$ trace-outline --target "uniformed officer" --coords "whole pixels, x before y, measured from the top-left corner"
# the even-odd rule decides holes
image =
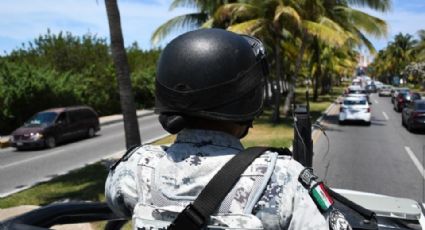
[[[248,132],[254,118],[260,114],[263,106],[264,78],[268,70],[264,47],[259,39],[218,29],[202,29],[183,34],[170,42],[163,51],[158,63],[156,83],[156,110],[163,128],[173,134],[177,134],[175,142],[168,147],[148,145],[133,148],[111,169],[106,184],[106,197],[109,205],[118,215],[133,219],[134,229],[165,229],[182,209],[196,198],[213,176],[235,155],[244,149],[240,141]],[[339,211],[332,209],[332,201],[309,169],[305,168],[289,156],[284,156],[272,151],[267,151],[255,160],[245,171],[237,183],[221,204],[218,210],[209,220],[208,228],[263,229],[352,229]]]

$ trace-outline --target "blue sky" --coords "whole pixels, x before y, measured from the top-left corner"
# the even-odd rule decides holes
[[[104,0],[0,0],[0,54],[8,53],[22,44],[31,41],[38,36],[46,33],[48,28],[54,33],[61,31],[68,31],[75,35],[82,35],[88,33],[94,34],[100,37],[109,37],[108,27]],[[194,11],[191,9],[179,8],[169,12],[170,0],[118,0],[125,42],[127,46],[136,40],[143,49],[151,49],[150,36],[157,27],[172,17]],[[371,39],[377,49],[382,49],[393,36],[399,32],[415,34],[420,29],[425,29],[425,0],[394,0],[392,12],[383,14],[365,10],[369,13],[387,20],[389,27],[389,36],[385,39]]]

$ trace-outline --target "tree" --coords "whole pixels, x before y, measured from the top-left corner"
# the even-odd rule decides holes
[[[111,41],[111,49],[114,62],[119,91],[121,107],[124,121],[125,137],[126,145],[127,149],[132,146],[141,144],[141,141],[134,99],[130,77],[130,71],[126,53],[124,46],[124,41],[122,33],[119,10],[117,4],[117,0],[105,0],[105,4],[108,18]]]
[[[415,48],[417,52],[418,58],[421,61],[425,61],[425,30],[419,30],[418,32],[419,38],[418,42]]]

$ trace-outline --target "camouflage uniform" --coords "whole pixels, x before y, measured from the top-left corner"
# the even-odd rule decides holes
[[[135,226],[141,220],[143,224],[154,220],[172,221],[180,210],[195,199],[204,187],[225,163],[236,154],[242,151],[243,147],[238,138],[222,132],[214,131],[185,129],[178,134],[175,143],[169,147],[146,145],[138,148],[131,153],[110,172],[106,185],[106,197],[110,206],[117,214],[127,217],[133,216]],[[268,151],[255,160],[242,175],[242,177],[222,203],[217,213],[211,218],[209,226],[233,227],[247,229],[329,229],[328,218],[322,215],[306,190],[298,181],[298,175],[305,168],[289,156],[280,156],[276,153]],[[153,223],[153,228],[162,228]]]

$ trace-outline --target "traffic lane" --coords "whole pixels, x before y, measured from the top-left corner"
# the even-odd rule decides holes
[[[415,156],[422,164],[424,159],[425,137],[425,130],[423,131],[409,132],[406,128],[402,126],[402,122],[401,113],[394,111],[392,102],[390,97],[386,98],[382,97],[380,98],[376,95],[374,95],[379,102],[380,102],[379,106],[379,110],[388,115],[388,120],[391,121],[390,125],[394,127],[394,129],[400,136],[400,138],[404,141],[400,144],[404,144],[404,147],[411,149]]]
[[[80,146],[84,146],[88,145],[92,146],[99,142],[107,142],[112,138],[124,137],[123,126],[123,122],[106,125],[101,127],[101,130],[97,133],[95,137],[90,139],[82,139],[58,145],[56,148],[50,149],[38,149],[18,151],[14,148],[11,147],[0,151],[0,166],[5,165],[35,157],[39,157],[45,155],[47,156],[58,149],[64,149],[67,151],[73,148],[80,148]],[[148,141],[157,136],[164,135],[165,131],[161,128],[159,123],[157,120],[157,115],[142,117],[138,119],[141,133],[142,142]],[[124,138],[120,138],[116,140],[120,141],[117,145],[125,146]]]
[[[316,174],[331,187],[349,189],[415,199],[422,200],[422,180],[421,176],[416,169],[413,163],[406,154],[404,149],[398,142],[400,137],[391,125],[377,107],[378,103],[374,103],[372,110],[372,119],[371,126],[367,126],[360,124],[338,125],[338,120],[339,106],[336,106],[324,120],[323,124],[326,129],[326,133],[330,141],[330,145],[328,145],[326,136],[322,135],[317,140],[314,145],[314,153],[313,164]]]
[[[84,140],[80,142],[66,144],[46,153],[34,157],[4,165],[0,169],[0,196],[21,190],[35,183],[48,180],[55,176],[63,174],[69,171],[100,160],[104,158],[108,158],[112,156],[118,156],[124,153],[125,140],[124,139],[123,125],[115,124],[110,127],[105,128],[99,136],[91,139]],[[157,120],[157,115],[145,117],[139,119],[142,137],[145,142],[168,134],[164,131]]]

